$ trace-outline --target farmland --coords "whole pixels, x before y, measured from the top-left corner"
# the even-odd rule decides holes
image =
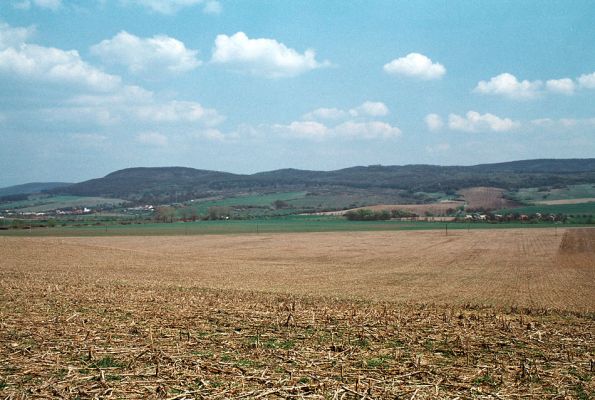
[[[395,398],[515,398],[522,395],[538,398],[589,398],[593,393],[593,373],[595,289],[595,229],[517,229],[509,230],[435,231],[357,232],[131,237],[0,237],[0,396],[14,399],[25,393],[32,397],[197,398]]]

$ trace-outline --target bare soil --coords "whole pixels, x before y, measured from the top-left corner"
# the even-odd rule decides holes
[[[482,208],[486,210],[492,210],[519,207],[518,203],[510,200],[503,197],[505,190],[503,189],[491,187],[474,187],[461,190],[458,192],[463,196],[468,208],[475,209]]]

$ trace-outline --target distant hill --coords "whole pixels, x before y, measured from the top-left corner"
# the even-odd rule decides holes
[[[369,189],[395,189],[413,192],[453,192],[460,189],[477,186],[491,186],[505,189],[587,183],[595,183],[595,159],[541,159],[469,166],[407,165],[401,166],[360,166],[332,171],[315,171],[292,169],[284,169],[247,175],[180,167],[132,168],[114,172],[102,178],[95,179],[51,190],[55,193],[121,198],[133,201],[178,201],[216,195],[230,195],[251,191],[276,191],[312,188]]]
[[[30,183],[8,187],[0,188],[0,197],[14,195],[23,194],[27,194],[40,193],[49,190],[59,188],[63,188],[73,184],[72,183],[58,182],[36,182],[34,183]]]

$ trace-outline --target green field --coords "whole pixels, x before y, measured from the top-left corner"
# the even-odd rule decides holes
[[[505,209],[497,211],[496,213],[503,214],[519,213],[520,214],[536,214],[534,213],[548,214],[583,215],[595,215],[595,201],[590,203],[556,205],[540,205],[528,206],[510,209]]]
[[[95,197],[67,196],[69,195],[57,196],[36,195],[38,196],[31,196],[26,200],[17,201],[4,203],[0,203],[0,209],[5,210],[17,210],[21,212],[42,212],[59,209],[88,207],[90,208],[105,204],[118,205],[124,203],[124,200],[111,198]]]
[[[524,203],[529,203],[538,201],[553,200],[565,200],[581,198],[590,198],[595,197],[595,184],[582,184],[580,185],[571,185],[561,188],[550,188],[546,187],[542,188],[527,188],[516,191],[510,193],[514,198]]]
[[[223,220],[193,222],[126,224],[94,225],[86,226],[72,226],[48,228],[20,229],[0,230],[0,235],[19,236],[109,236],[132,235],[189,235],[212,234],[260,234],[302,232],[364,231],[399,230],[440,230],[445,231],[448,225],[448,230],[473,229],[539,228],[561,226],[565,227],[578,226],[589,226],[582,224],[566,224],[542,223],[536,224],[516,222],[492,224],[488,223],[438,222],[374,221],[349,221],[341,217],[327,216],[287,216],[289,217],[254,220]]]
[[[198,214],[203,215],[207,214],[209,207],[217,206],[234,207],[232,206],[259,207],[268,208],[272,206],[272,203],[278,200],[283,201],[287,201],[301,198],[306,196],[307,192],[302,191],[298,192],[285,192],[266,194],[261,194],[226,198],[218,200],[200,201],[189,202],[185,204],[186,208],[193,208]]]

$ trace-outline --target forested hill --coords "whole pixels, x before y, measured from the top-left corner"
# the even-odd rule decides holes
[[[51,190],[51,192],[87,196],[105,196],[139,201],[146,200],[182,200],[222,194],[229,194],[260,190],[273,191],[292,190],[298,188],[386,188],[416,191],[451,191],[474,186],[492,186],[504,188],[534,187],[586,183],[595,183],[595,158],[587,159],[551,159],[529,160],[470,166],[445,166],[423,165],[387,166],[378,165],[353,167],[332,171],[317,171],[285,169],[246,175],[179,167],[131,168],[111,173],[104,177],[83,182],[66,187]]]
[[[34,183],[30,183],[19,185],[0,188],[0,196],[7,196],[23,194],[27,194],[38,193],[49,190],[57,188],[65,187],[70,185],[73,183],[57,182],[36,182]]]

